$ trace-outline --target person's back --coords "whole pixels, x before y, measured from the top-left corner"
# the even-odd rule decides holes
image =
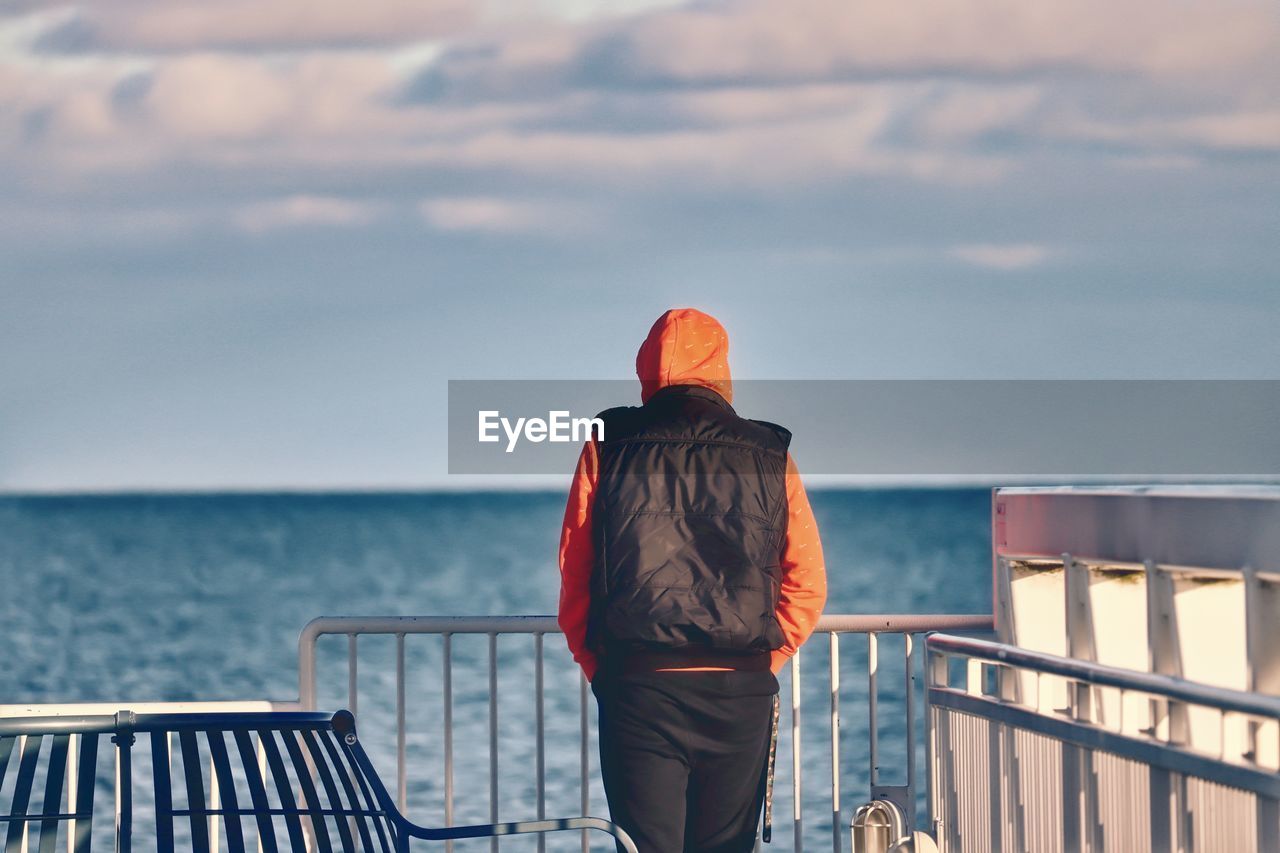
[[[825,601],[825,576],[817,527],[787,449],[791,434],[777,425],[742,418],[733,410],[725,331],[713,318],[692,309],[669,310],[655,323],[637,357],[643,405],[604,411],[604,438],[583,448],[565,516],[560,553],[562,578],[560,621],[575,657],[591,680],[599,703],[602,770],[612,816],[634,836],[641,851],[744,851],[752,848],[761,804],[778,669],[808,636]]]

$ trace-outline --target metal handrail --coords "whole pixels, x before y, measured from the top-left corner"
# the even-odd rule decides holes
[[[1280,775],[1276,771],[1275,739],[1280,713],[1280,697],[1239,691],[971,638],[929,634],[925,643],[931,779],[930,809],[939,846],[943,851],[998,845],[1001,838],[1036,838],[1039,844],[1060,836],[1063,849],[1100,848],[1170,850],[1187,848],[1280,850]],[[1045,707],[1038,695],[1041,676],[1063,680],[1069,687],[1066,707]],[[1118,692],[1119,724],[1106,725],[1093,709],[1094,689]],[[1131,693],[1148,700],[1137,725],[1125,726],[1125,699]],[[1016,686],[1024,675],[1035,680],[1036,700],[1021,702],[1006,677]],[[952,661],[965,663],[962,683],[952,685]],[[1191,712],[1203,715],[1200,739],[1188,725]],[[986,678],[995,669],[994,691]]]
[[[303,629],[299,638],[299,703],[304,708],[313,707],[315,702],[315,641],[322,635],[385,634],[562,634],[555,615],[515,615],[511,616],[406,616],[360,617],[323,616],[312,619]],[[986,614],[831,614],[820,616],[815,633],[920,633],[934,631],[993,630],[993,616]]]
[[[405,685],[405,636],[412,634],[441,635],[443,642],[442,686],[444,753],[444,825],[451,825],[453,813],[452,668],[452,635],[457,634],[488,635],[490,807],[490,822],[497,823],[497,704],[495,687],[497,675],[497,636],[504,634],[530,635],[534,638],[535,742],[538,818],[543,817],[545,753],[543,699],[543,636],[562,632],[554,616],[404,616],[400,617],[319,617],[306,625],[299,637],[299,705],[305,709],[315,708],[317,676],[316,642],[323,635],[347,636],[348,706],[357,707],[357,638],[364,633],[396,637],[397,801],[403,809],[407,795],[405,743],[406,700]],[[932,631],[990,631],[994,620],[989,614],[832,614],[821,617],[814,632],[829,634],[830,648],[832,803],[833,822],[832,845],[834,853],[841,853],[843,829],[841,825],[839,718],[839,634],[866,633],[868,640],[868,694],[870,780],[873,792],[891,790],[878,784],[877,708],[878,634],[902,634],[906,638],[903,664],[909,678],[914,678],[912,635]],[[801,734],[800,653],[789,661],[791,675],[790,706],[791,710],[793,825],[796,852],[803,849]],[[579,679],[581,813],[589,812],[588,689],[585,677]],[[909,760],[905,790],[907,798],[914,802],[915,783],[913,692],[907,691],[905,710]],[[589,849],[584,833],[583,850]]]
[[[1221,688],[1165,675],[1120,668],[1079,659],[1062,657],[995,642],[965,637],[931,634],[925,639],[929,652],[952,653],[992,663],[1032,668],[1041,673],[1063,677],[1095,686],[1117,688],[1133,692],[1149,693],[1166,698],[1225,711],[1250,715],[1280,718],[1280,697]]]

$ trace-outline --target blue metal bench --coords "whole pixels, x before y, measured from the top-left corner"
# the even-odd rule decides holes
[[[200,853],[216,848],[229,853],[291,851],[405,853],[412,839],[434,841],[568,830],[598,830],[614,836],[625,851],[636,852],[624,830],[605,820],[586,817],[442,828],[416,826],[400,813],[361,745],[351,713],[343,711],[333,715],[297,712],[178,714],[134,714],[0,719],[0,831],[7,853],[26,851],[90,853],[96,820],[101,831],[103,800],[95,791],[112,770],[100,757],[114,750],[118,775],[116,800],[105,819],[115,822],[115,850],[128,853],[135,836],[144,850],[174,851],[176,845]],[[150,783],[154,807],[135,821],[134,785],[145,779]],[[151,772],[136,773],[133,767],[147,764]]]

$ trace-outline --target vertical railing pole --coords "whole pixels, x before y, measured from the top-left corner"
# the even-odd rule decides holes
[[[588,684],[585,674],[580,674],[579,682],[580,716],[580,808],[582,816],[589,814],[590,802],[590,791],[588,781],[589,769],[589,722],[587,705],[588,699]],[[583,829],[581,837],[581,848],[584,853],[590,853],[590,841],[589,830]]]
[[[443,636],[443,668],[442,679],[444,746],[444,820],[446,828],[453,825],[453,729],[452,714],[453,710],[452,689],[452,634],[446,632]],[[448,839],[445,844],[446,853],[453,853],[453,839]]]
[[[348,634],[348,692],[347,709],[358,719],[358,659],[357,634]]]
[[[932,656],[929,651],[926,638],[926,644],[922,653],[924,677],[923,688],[925,699],[925,765],[926,830],[938,837],[938,829],[936,823],[936,812],[933,801],[934,797],[934,777],[937,771],[935,764],[934,726],[929,703],[929,688],[934,685]]]
[[[914,831],[916,819],[916,755],[914,713],[915,689],[913,659],[913,636],[909,633],[904,633],[905,714],[906,718],[906,750],[907,766],[906,770],[907,794],[908,829]]]
[[[348,644],[348,688],[347,709],[358,721],[358,635],[350,632],[347,636]],[[358,826],[357,820],[354,816],[348,819],[349,829],[354,839],[356,837]],[[346,772],[353,787],[357,784],[357,780],[353,767]],[[355,848],[359,849],[359,840],[357,839]]]
[[[316,706],[316,637],[304,629],[299,640],[299,703],[302,710],[315,710]]]
[[[543,634],[539,632],[534,634],[535,662],[535,734],[536,816],[539,821],[545,819],[545,726],[544,703],[544,671]],[[539,832],[537,845],[539,853],[545,853],[546,845],[545,834]]]
[[[488,634],[489,646],[489,779],[489,813],[490,823],[496,824],[498,820],[498,775],[499,771],[497,745],[498,724],[497,683],[497,634],[492,632]],[[499,838],[495,836],[490,839],[490,849],[495,853],[499,850]]]
[[[402,813],[407,811],[406,725],[405,647],[405,633],[396,633],[396,720],[397,742],[397,802]]]
[[[801,738],[801,692],[800,669],[800,653],[798,649],[791,659],[791,699],[792,733],[793,818],[794,852],[799,853],[803,848],[802,771]]]
[[[832,829],[832,841],[834,853],[841,853],[842,845],[842,831],[840,792],[840,725],[839,702],[840,675],[839,668],[839,634],[833,630],[829,635],[830,647],[831,765]]]
[[[868,632],[868,703],[869,725],[869,742],[868,753],[870,786],[874,789],[878,784],[878,732],[877,683],[878,661],[878,635],[873,632]]]

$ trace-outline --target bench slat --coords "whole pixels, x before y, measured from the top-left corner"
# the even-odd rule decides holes
[[[0,737],[0,787],[2,787],[7,771],[13,749],[17,736]]]
[[[27,736],[22,748],[15,785],[10,815],[15,818],[25,818],[28,813],[31,792],[39,759],[39,755],[43,741],[43,735],[36,734]],[[6,853],[23,853],[26,819],[11,820],[7,837]]]
[[[344,790],[349,808],[357,813],[363,810],[352,780],[353,770],[345,764],[338,748],[334,743],[335,734],[331,732],[320,733],[319,739],[328,755]],[[363,851],[371,851],[375,849],[369,832],[367,820],[356,820]],[[381,828],[382,818],[376,815],[372,821]]]
[[[52,748],[46,772],[46,781],[42,812],[46,815],[58,814],[61,802],[66,770],[70,736],[66,734],[54,736]],[[41,821],[39,853],[55,853],[58,831],[60,821],[56,818]]]
[[[249,732],[243,729],[235,729],[234,736],[244,769],[257,824],[258,839],[264,853],[278,853],[273,822],[268,812],[270,807],[264,783],[259,771],[258,759]]]
[[[281,731],[281,735],[291,760],[302,791],[305,809],[312,813],[310,823],[320,853],[333,853],[332,845],[324,816],[319,813],[322,808],[311,772],[298,745],[295,731]]]
[[[99,735],[95,733],[85,733],[80,735],[79,761],[77,783],[76,811],[86,816],[75,821],[75,853],[90,853],[92,834],[92,821],[94,797],[96,789],[97,759]]]
[[[228,853],[246,853],[234,777],[231,768],[223,731],[205,731],[218,784],[222,814],[222,819],[228,846]],[[246,775],[257,768],[256,767],[245,767]]]
[[[162,851],[172,851],[174,847],[173,809],[171,779],[171,760],[169,750],[169,736],[167,732],[154,731],[150,734],[154,793],[154,805],[157,835],[157,850]]]
[[[341,810],[343,806],[327,760],[318,745],[312,732],[304,730],[297,733],[307,747],[312,763],[319,775],[331,808]],[[354,842],[348,820],[338,817],[335,821],[342,847],[343,853],[355,853]]]
[[[297,813],[298,808],[292,789],[292,784],[285,769],[273,731],[269,729],[258,729],[258,735],[275,783],[280,803],[287,811],[285,817],[286,825],[290,839],[291,850],[306,850],[302,826]]]
[[[371,811],[383,811],[380,802],[372,792],[363,769],[355,759],[348,746],[343,742],[342,752],[346,759],[351,772],[355,778],[365,798],[367,808]],[[380,842],[382,853],[392,853],[392,847],[398,847],[394,826],[390,820],[376,820],[375,824]],[[392,835],[389,845],[387,836],[388,829]]]
[[[210,853],[209,827],[201,758],[194,731],[189,729],[178,732],[183,761],[183,766],[187,792],[187,801],[190,818],[192,847],[195,853]]]

